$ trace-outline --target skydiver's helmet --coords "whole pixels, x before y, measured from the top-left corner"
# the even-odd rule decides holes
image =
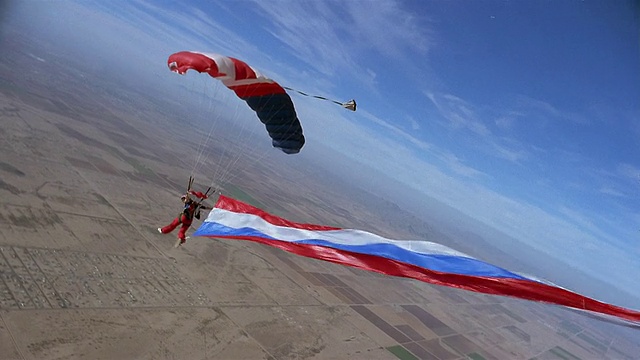
[[[181,196],[181,200],[186,203],[187,202],[191,199],[190,198],[188,194],[184,194]]]

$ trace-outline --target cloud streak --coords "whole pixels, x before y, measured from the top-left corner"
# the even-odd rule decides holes
[[[404,11],[397,1],[377,1],[374,7],[367,2],[357,1],[334,1],[296,2],[270,1],[257,1],[255,4],[274,25],[269,31],[285,45],[289,48],[290,53],[325,76],[330,77],[341,75],[357,79],[362,84],[366,84],[370,91],[376,91],[377,70],[362,66],[361,57],[382,57],[398,64],[394,72],[406,67],[411,72],[419,71],[413,63],[407,59],[407,52],[425,55],[431,47],[431,36],[419,23],[417,18],[409,11]],[[362,11],[363,6],[367,6],[367,11]]]

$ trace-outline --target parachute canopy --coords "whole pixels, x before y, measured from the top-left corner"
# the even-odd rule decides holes
[[[250,108],[255,111],[259,119],[264,125],[272,140],[272,145],[288,154],[295,154],[299,152],[305,143],[302,127],[296,113],[292,100],[283,87],[274,81],[266,77],[241,60],[216,54],[208,54],[186,51],[181,51],[168,56],[168,65],[170,70],[179,74],[184,74],[190,69],[203,73],[207,73],[212,77],[221,81],[225,86],[234,91],[239,98],[246,101]]]
[[[640,328],[640,312],[599,301],[552,284],[538,280],[530,276],[515,273],[477,259],[442,245],[433,242],[388,239],[365,231],[309,224],[296,223],[273,215],[243,202],[221,195],[214,208],[193,236],[200,236],[255,241],[303,256],[314,258],[389,275],[411,278],[433,284],[452,287],[487,294],[500,295],[554,304],[585,312],[602,320]]]

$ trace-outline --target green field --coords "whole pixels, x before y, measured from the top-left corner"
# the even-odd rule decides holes
[[[416,357],[403,347],[399,345],[388,347],[387,348],[388,352],[389,351],[397,357],[402,360],[418,360],[418,358]]]
[[[551,353],[557,356],[562,359],[567,360],[580,360],[580,358],[576,356],[559,346],[556,346],[556,347],[549,350]]]

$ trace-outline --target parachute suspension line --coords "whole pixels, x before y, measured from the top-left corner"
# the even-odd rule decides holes
[[[200,140],[196,151],[190,176],[190,183],[192,182],[191,179],[193,178],[200,159],[200,155],[204,140],[204,137],[201,135],[196,137],[196,138]],[[200,126],[194,126],[197,124],[192,124],[191,130],[196,130],[196,132],[201,134],[200,129]],[[195,94],[197,94],[197,89],[195,83],[190,90]],[[203,100],[201,96],[197,105],[200,109],[203,104]],[[191,117],[192,123],[198,120],[196,117]],[[196,81],[194,78],[194,82]]]
[[[210,146],[210,141],[216,133],[220,125],[222,112],[218,111],[213,111],[216,107],[214,99],[216,99],[221,87],[215,85],[211,91],[209,88],[211,84],[206,82],[202,82],[205,85],[203,94],[207,100],[207,107],[206,111],[203,111],[203,114],[210,114],[211,117],[204,118],[205,123],[210,123],[209,129],[205,136],[203,131],[201,146],[199,147],[197,165],[194,169],[194,173],[204,167],[207,174],[206,177],[208,178],[213,175],[209,169],[208,160],[212,158],[210,156],[213,152],[211,144]]]
[[[247,130],[251,122],[249,121],[238,121],[242,124],[236,137],[239,140],[234,142],[235,150],[230,152],[234,155],[227,157],[221,154],[221,159],[228,160],[216,172],[216,176],[212,179],[212,183],[216,180],[226,183],[230,183],[235,179],[240,176],[243,171],[259,162],[267,156],[270,151],[263,151],[252,145],[252,141],[247,141],[247,136],[251,133]],[[287,104],[282,104],[280,109],[270,109],[275,113],[280,112]],[[236,101],[236,115],[239,106],[247,100]],[[246,159],[245,163],[241,168],[238,164],[242,158]],[[227,149],[225,146],[224,152],[226,155]],[[251,97],[250,93],[245,97]],[[257,136],[254,132],[252,135]],[[290,123],[289,127],[293,126]],[[239,122],[233,121],[237,124]],[[263,126],[267,125],[265,122]]]
[[[225,153],[217,152],[220,159],[211,166],[210,160],[214,160],[208,156],[217,151],[209,146],[211,140],[220,126],[224,111],[212,111],[217,107],[215,99],[222,98],[216,101],[222,103],[228,103],[228,99],[232,93],[228,93],[222,84],[211,83],[207,78],[198,77],[193,78],[193,82],[187,82],[190,86],[191,96],[198,96],[201,98],[193,105],[199,105],[194,113],[185,120],[180,128],[187,129],[178,132],[175,136],[180,138],[186,143],[192,143],[198,146],[190,151],[190,156],[183,160],[192,162],[191,172],[190,176],[194,177],[198,171],[204,170],[206,178],[211,178],[211,186],[217,190],[216,180],[219,173],[224,174],[231,171],[230,165],[224,166],[220,166],[221,162],[223,165],[227,146],[223,147]],[[235,122],[241,102],[235,102],[235,111],[231,119]],[[215,170],[213,175],[211,170]]]
[[[193,91],[201,95],[201,99],[198,114],[206,114],[212,117],[204,118],[205,124],[211,123],[207,132],[206,126],[202,126],[202,130],[198,129],[201,135],[198,138],[200,139],[197,150],[194,155],[195,159],[191,174],[191,176],[204,167],[207,168],[207,160],[212,158],[211,156],[214,151],[210,145],[210,141],[214,136],[221,125],[223,111],[214,111],[217,106],[214,103],[223,87],[215,84],[210,83],[205,79],[202,83],[203,85],[202,92]],[[214,187],[217,178],[220,172],[224,173],[229,170],[224,166],[219,166],[223,162],[227,147],[224,147],[224,152],[218,154],[219,160],[215,162],[216,166],[213,175],[210,170],[204,169],[207,174],[207,178],[211,177],[211,182],[210,187]],[[240,104],[236,103],[233,118],[237,117],[239,105]],[[229,96],[225,90],[222,94],[223,100]]]
[[[212,114],[213,120],[212,118],[210,130],[207,135],[206,145],[209,145],[209,141],[214,133],[218,133],[218,129],[222,116],[222,111],[214,111],[216,107],[213,105],[214,101],[220,88],[219,86],[214,86],[216,94],[212,94],[212,96],[208,96],[209,102],[209,106],[207,114]],[[203,150],[202,155],[205,160],[210,158],[210,156],[213,151],[211,147],[206,146]],[[223,155],[219,155],[221,159]],[[224,92],[225,97],[227,92]],[[216,162],[219,163],[220,161]]]
[[[236,154],[228,158],[228,164],[222,169],[224,170],[220,177],[215,178],[227,183],[228,183],[239,176],[242,170],[237,164],[244,156],[248,159],[254,159],[254,161],[248,162],[244,165],[247,167],[251,166],[262,159],[268,153],[265,151],[261,151],[252,146],[251,145],[251,141],[247,141],[247,137],[250,134],[244,134],[246,133],[250,123],[249,121],[241,121],[242,125],[237,136],[238,141],[233,144],[236,149],[231,153]],[[236,109],[242,104],[245,100],[236,102]],[[256,153],[260,152],[261,154],[256,159]]]
[[[214,120],[211,124],[208,134],[204,137],[204,132],[201,132],[202,135],[198,137],[200,140],[197,149],[196,153],[193,168],[192,166],[191,176],[194,176],[196,171],[198,170],[201,164],[203,158],[204,152],[214,128],[216,123]],[[212,105],[212,98],[207,96],[208,94],[208,87],[206,81],[202,81],[203,87],[202,94],[205,96],[201,96],[199,105],[199,109],[204,107],[204,102],[203,98],[206,97],[209,99],[208,104],[208,108],[210,112]]]
[[[250,167],[262,161],[266,157],[269,152],[267,151],[262,151],[254,149],[249,150],[249,154],[248,157],[253,159],[253,161],[247,163],[247,167]],[[230,182],[240,176],[240,171],[236,171],[233,175],[226,179],[227,182]],[[286,107],[286,104],[282,104],[280,108],[274,112],[276,113]],[[294,125],[289,124],[288,131]],[[256,151],[257,152],[261,153],[257,156],[255,156]],[[289,135],[286,139],[294,135]],[[245,145],[245,149],[247,148]]]
[[[316,95],[311,95],[306,93],[299,90],[293,89],[289,87],[283,86],[282,86],[284,89],[296,92],[302,95],[332,102],[345,108],[352,111],[356,111],[356,109],[357,105],[354,99],[351,100],[343,103],[335,100],[329,99],[328,98]]]
[[[224,182],[229,173],[233,170],[233,156],[239,157],[241,154],[234,155],[235,152],[230,148],[233,144],[228,145],[226,143],[218,157],[218,161],[215,168],[214,175],[212,179],[212,183],[216,181]],[[237,123],[240,104],[237,100],[235,103],[233,114],[231,121],[234,123]],[[244,121],[240,129],[239,133],[235,135],[235,139],[226,139],[229,140],[236,140],[233,142],[237,142],[240,140],[246,126]],[[213,151],[211,148],[209,152]]]
[[[209,159],[217,158],[213,173],[211,179],[211,186],[214,187],[216,181],[220,183],[225,182],[229,175],[236,170],[235,165],[243,155],[241,151],[235,151],[231,148],[238,145],[235,145],[243,143],[242,139],[249,123],[245,121],[238,121],[239,117],[239,109],[242,103],[241,101],[234,101],[235,105],[233,111],[230,112],[231,116],[230,121],[235,125],[241,124],[238,133],[227,138],[227,142],[231,142],[231,144],[225,144],[221,152],[218,152],[218,156],[211,156],[215,151],[214,147],[208,148],[208,152],[205,157]],[[220,111],[215,111],[216,123],[224,121],[222,119],[224,112]],[[225,92],[225,97],[231,97],[230,93]]]
[[[238,171],[235,165],[243,156],[243,151],[234,150],[232,147],[241,148],[240,145],[245,143],[246,138],[245,133],[249,125],[249,121],[239,121],[239,109],[243,102],[236,99],[234,109],[231,113],[233,114],[230,119],[234,125],[242,125],[234,127],[239,131],[234,135],[226,139],[232,143],[227,146],[223,146],[223,150],[219,152],[211,179],[211,186],[216,188],[215,183],[227,182],[231,174]],[[219,111],[214,112],[212,110],[211,113],[215,113],[216,121],[216,125],[223,115],[223,113]],[[206,158],[210,159],[214,157],[210,155],[214,152],[214,148],[209,148]],[[231,97],[232,92],[224,92],[225,97]]]
[[[211,159],[211,156],[214,151],[213,147],[208,146],[213,134],[217,132],[219,126],[222,121],[223,111],[212,111],[217,107],[212,104],[217,95],[209,96],[208,91],[204,91],[209,100],[209,108],[206,114],[212,114],[211,125],[205,140],[204,140],[202,149],[200,152],[200,158],[202,163],[206,162],[206,159]],[[214,168],[213,174],[210,175],[212,180],[211,184],[212,188],[215,184],[215,180],[223,177],[226,172],[230,170],[227,165],[223,165],[227,150],[227,147],[224,147],[223,151],[218,155],[218,159]],[[236,103],[232,118],[231,120],[235,122],[238,113],[239,105],[240,104]],[[216,93],[220,90],[221,86],[214,86]],[[224,97],[226,98],[228,94],[224,91]]]

